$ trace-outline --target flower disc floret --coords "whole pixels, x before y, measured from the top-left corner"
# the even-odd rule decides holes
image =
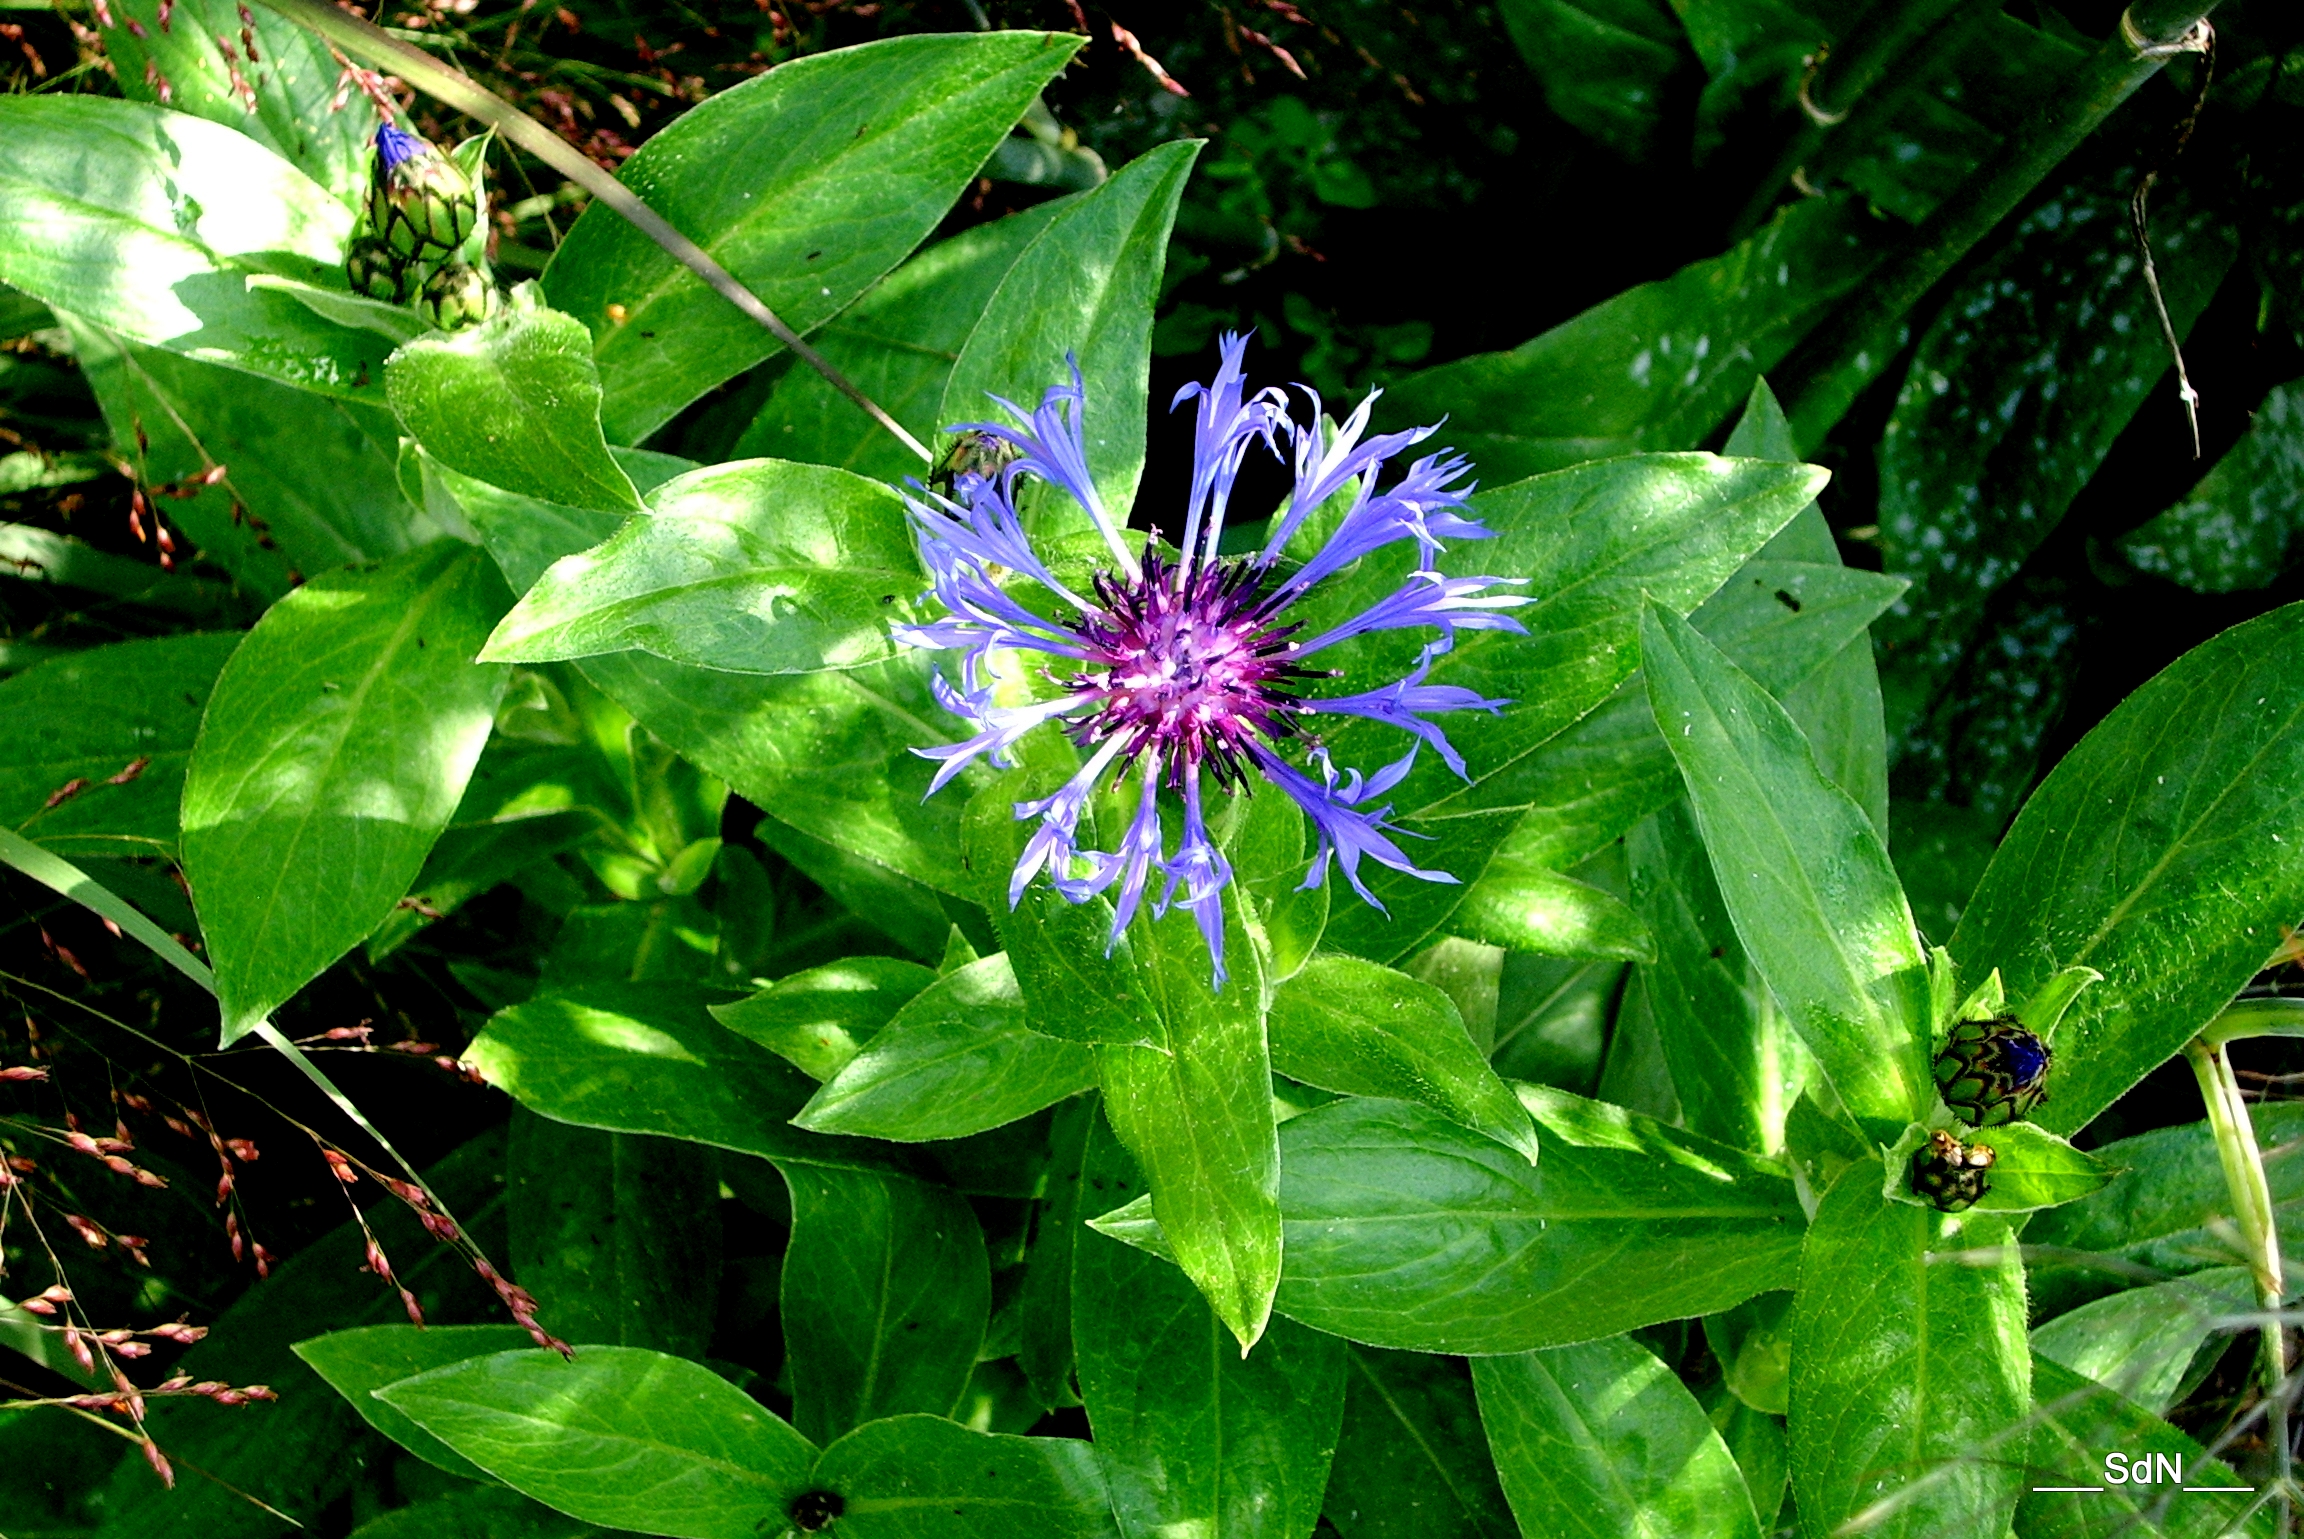
[[[1319,398],[1307,388],[1308,420],[1295,421],[1283,392],[1245,390],[1242,337],[1225,337],[1215,379],[1180,391],[1174,405],[1195,402],[1195,449],[1181,544],[1172,555],[1148,540],[1140,554],[1103,503],[1087,466],[1084,387],[1077,369],[1031,412],[995,397],[1013,421],[966,423],[933,491],[916,484],[906,503],[941,616],[895,631],[910,646],[960,653],[957,684],[938,673],[937,700],[975,730],[960,742],[916,750],[939,763],[930,795],[978,758],[1005,767],[1023,735],[1053,722],[1086,754],[1079,772],[1052,795],[1015,805],[1018,819],[1038,822],[1011,875],[1011,905],[1042,872],[1069,902],[1110,894],[1115,944],[1160,876],[1154,913],[1179,904],[1194,917],[1224,981],[1222,896],[1233,875],[1208,826],[1203,780],[1236,794],[1262,781],[1292,798],[1310,818],[1319,844],[1304,887],[1322,884],[1332,859],[1364,900],[1382,909],[1359,873],[1363,859],[1428,881],[1453,882],[1451,874],[1417,868],[1399,847],[1389,804],[1371,805],[1405,777],[1426,745],[1460,776],[1466,766],[1432,715],[1510,703],[1426,679],[1459,630],[1519,630],[1514,578],[1443,576],[1434,565],[1450,540],[1487,538],[1491,532],[1464,514],[1470,464],[1457,455],[1426,455],[1384,487],[1385,462],[1431,435],[1431,427],[1369,437],[1370,395],[1338,429],[1323,431]],[[1112,559],[1081,594],[1057,578],[1026,536],[1015,499],[1026,477],[1070,496],[1102,539]],[[1290,610],[1361,557],[1395,543],[1414,543],[1416,563],[1400,587],[1357,614],[1309,637]],[[1218,557],[1232,489],[1246,455],[1257,442],[1295,468],[1294,483],[1258,552]],[[1338,671],[1304,660],[1357,635],[1403,629],[1434,632],[1407,675],[1355,694],[1311,694]],[[1412,736],[1405,755],[1371,774],[1335,767],[1309,722],[1322,716],[1383,722]],[[1136,782],[1136,805],[1115,850],[1080,849],[1078,820],[1107,775]],[[1061,693],[1024,704],[1003,696],[1007,653],[1041,656],[1040,675]],[[1341,494],[1350,500],[1328,537],[1297,567],[1281,559],[1306,521]],[[1163,791],[1181,800],[1178,843],[1168,855],[1160,813]],[[1008,590],[1018,579],[1044,590],[1036,609]],[[1303,768],[1278,751],[1291,739],[1308,744]]]

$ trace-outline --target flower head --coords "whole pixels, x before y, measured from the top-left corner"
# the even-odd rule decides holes
[[[936,679],[938,701],[976,730],[958,743],[917,750],[940,763],[930,794],[980,757],[1003,767],[1025,733],[1057,722],[1086,756],[1079,772],[1053,795],[1015,805],[1018,819],[1038,821],[1010,878],[1011,906],[1042,871],[1069,902],[1110,894],[1115,943],[1151,892],[1155,914],[1179,904],[1198,924],[1223,982],[1223,896],[1233,872],[1209,827],[1208,789],[1240,794],[1260,780],[1288,796],[1309,816],[1319,844],[1304,887],[1322,884],[1332,858],[1362,898],[1381,908],[1359,873],[1363,859],[1431,881],[1456,879],[1411,863],[1381,799],[1428,745],[1459,775],[1466,767],[1431,715],[1508,704],[1424,679],[1459,630],[1518,629],[1509,578],[1443,576],[1433,567],[1447,540],[1486,538],[1491,532],[1464,514],[1470,464],[1457,455],[1426,455],[1384,487],[1385,462],[1431,435],[1431,427],[1369,437],[1370,397],[1330,436],[1313,392],[1307,421],[1295,421],[1280,390],[1246,391],[1242,372],[1245,338],[1226,336],[1214,380],[1184,387],[1173,404],[1195,403],[1196,443],[1181,545],[1171,554],[1148,538],[1140,556],[1091,481],[1082,426],[1088,406],[1078,368],[1032,412],[1000,399],[1013,421],[957,426],[969,450],[905,500],[942,616],[895,632],[914,647],[959,651],[958,682]],[[1028,476],[1069,495],[1102,538],[1112,560],[1078,593],[1057,578],[1029,542],[1016,509],[1017,483]],[[1356,616],[1309,635],[1290,612],[1323,582],[1371,551],[1413,541],[1417,563],[1400,587]],[[1218,556],[1231,493],[1246,455],[1258,442],[1295,468],[1294,486],[1255,553]],[[1317,654],[1353,636],[1401,628],[1434,632],[1407,676],[1353,693],[1314,693],[1339,675]],[[1381,721],[1412,736],[1404,757],[1369,774],[1336,767],[1311,726],[1320,716]],[[1136,785],[1136,807],[1114,850],[1081,849],[1077,826],[1089,799],[1109,775]],[[1049,692],[1026,703],[1004,698],[1000,653],[1037,655]],[[1300,565],[1282,559],[1304,523],[1341,494],[1350,498],[1330,533]],[[1174,798],[1180,820],[1173,855],[1162,827],[1163,792]],[[1010,573],[1044,591],[1028,604],[1001,584]],[[1309,772],[1281,753],[1292,738],[1305,743]]]
[[[464,168],[423,138],[386,123],[377,129],[372,177],[367,206],[371,234],[385,248],[403,258],[443,259],[454,254],[471,236],[478,214],[476,190]]]

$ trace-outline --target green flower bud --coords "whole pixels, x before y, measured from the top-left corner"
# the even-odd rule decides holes
[[[1981,1144],[1963,1145],[1949,1133],[1939,1129],[1932,1134],[1929,1143],[1914,1153],[1911,1169],[1911,1181],[1914,1192],[1929,1199],[1938,1210],[1949,1213],[1962,1211],[1975,1205],[1992,1187],[1985,1173],[1996,1160],[1996,1150]]]
[[[2052,1061],[2051,1049],[2010,1014],[1987,1020],[1955,1021],[1945,1045],[1934,1060],[1934,1078],[1946,1104],[1973,1128],[2001,1125],[2026,1118],[2046,1096],[2046,1081]]]
[[[437,268],[424,283],[419,303],[420,312],[437,327],[451,331],[486,320],[495,309],[496,295],[494,287],[484,269],[460,262],[448,262]]]
[[[473,183],[461,166],[423,139],[386,124],[377,131],[374,173],[368,198],[368,215],[372,233],[388,247],[404,256],[440,259],[454,255],[472,234],[477,216],[477,199]]]
[[[349,286],[356,293],[392,304],[406,304],[414,296],[418,278],[414,264],[372,236],[362,235],[352,241],[347,251],[345,266]]]

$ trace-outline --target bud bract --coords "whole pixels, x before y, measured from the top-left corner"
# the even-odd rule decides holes
[[[404,304],[414,297],[418,277],[413,260],[399,255],[373,236],[362,235],[355,238],[348,247],[345,264],[349,285],[355,293],[392,304]]]
[[[454,330],[484,321],[494,311],[496,295],[493,285],[484,269],[458,261],[443,264],[425,281],[419,303],[420,312],[435,325],[444,330]]]

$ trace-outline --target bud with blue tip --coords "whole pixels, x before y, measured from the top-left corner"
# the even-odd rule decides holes
[[[405,258],[444,260],[456,254],[476,228],[480,200],[471,176],[455,157],[445,155],[423,138],[386,123],[375,134],[376,155],[367,208],[371,233],[390,250]]]

